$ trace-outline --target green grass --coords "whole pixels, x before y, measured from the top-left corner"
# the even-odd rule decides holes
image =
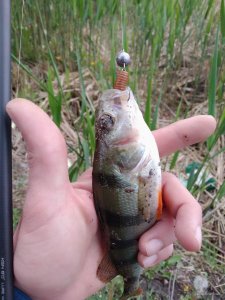
[[[18,225],[21,215],[21,210],[17,208],[13,208],[13,229],[16,229],[17,224]]]
[[[217,128],[214,134],[208,139],[202,154],[203,158],[197,173],[190,173],[188,180],[188,189],[198,198],[205,194],[206,189],[205,180],[197,188],[196,183],[201,170],[210,170],[219,155],[224,152],[224,145],[220,142],[225,133],[225,101],[224,97],[225,85],[225,5],[224,0],[219,1],[207,0],[140,0],[122,1],[122,7],[120,0],[97,0],[93,1],[85,0],[50,1],[38,0],[25,0],[22,19],[22,1],[12,0],[12,59],[19,66],[21,78],[28,77],[38,87],[35,91],[25,83],[20,84],[19,95],[34,99],[40,90],[47,94],[50,112],[55,123],[60,127],[62,122],[62,112],[69,109],[68,102],[71,96],[64,89],[61,82],[60,76],[63,72],[68,77],[71,72],[77,72],[79,77],[80,99],[80,113],[73,129],[77,133],[78,146],[74,147],[70,146],[69,150],[76,155],[77,159],[69,169],[70,180],[75,181],[80,173],[91,165],[95,146],[94,117],[94,102],[87,94],[84,72],[87,68],[96,80],[101,91],[113,86],[115,79],[115,54],[123,48],[129,52],[133,61],[129,68],[130,80],[130,85],[143,109],[143,113],[147,124],[152,130],[157,128],[166,104],[174,113],[170,120],[181,119],[190,115],[190,110],[195,104],[195,99],[198,95],[197,87],[202,74],[206,72],[204,66],[208,64],[208,70],[206,86],[203,92],[207,101],[208,113],[217,118]],[[169,103],[167,99],[171,83],[175,74],[183,69],[187,56],[197,63],[194,75],[195,86],[191,101],[183,95]],[[205,214],[223,200],[225,195],[225,181],[218,183],[208,206],[204,211]],[[167,160],[170,170],[175,170],[181,153],[177,152]],[[118,284],[114,282],[100,294],[90,299],[107,299],[110,289]],[[207,258],[208,253],[216,260],[215,249],[212,245],[204,244],[204,254]],[[46,71],[39,74],[33,71],[33,66],[43,63]],[[115,290],[121,291],[121,282]],[[14,210],[15,221],[19,213]],[[15,86],[18,79],[14,78]]]

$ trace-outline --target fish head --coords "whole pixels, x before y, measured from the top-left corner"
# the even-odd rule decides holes
[[[100,98],[98,108],[96,114],[96,135],[97,141],[102,141],[109,146],[115,147],[124,146],[137,142],[140,136],[141,132],[142,125],[146,126],[141,113],[139,109],[138,105],[130,88],[127,88],[124,92],[116,89],[111,89],[104,92]]]

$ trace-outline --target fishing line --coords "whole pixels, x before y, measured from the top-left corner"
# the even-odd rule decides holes
[[[118,53],[116,58],[117,66],[121,68],[121,70],[117,70],[117,74],[115,83],[114,84],[114,88],[122,91],[126,89],[128,84],[129,76],[128,71],[127,73],[126,68],[130,63],[131,62],[130,55],[126,52],[124,50],[124,37],[125,31],[124,20],[124,4],[125,4],[123,0],[121,0],[120,4],[121,20],[121,24],[122,44],[122,50]]]
[[[22,42],[23,26],[24,12],[24,8],[25,0],[23,0],[22,3],[21,20],[20,32],[19,47],[18,63],[17,68],[17,74],[16,91],[16,95],[14,96],[18,97],[19,83],[20,68],[21,58]]]
[[[121,0],[120,4],[121,16],[121,33],[122,37],[121,35],[122,40],[121,38],[122,42],[122,51],[124,51],[124,30],[123,21],[124,17],[123,19],[124,11],[124,0]]]

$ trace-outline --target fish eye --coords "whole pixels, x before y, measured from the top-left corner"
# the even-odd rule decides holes
[[[115,122],[115,118],[108,114],[104,114],[99,118],[98,122],[100,129],[106,131],[110,131],[113,127]]]

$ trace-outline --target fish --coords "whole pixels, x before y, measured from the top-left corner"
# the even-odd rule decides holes
[[[150,228],[160,219],[162,212],[162,193],[160,160],[157,146],[153,135],[145,122],[131,89],[128,87],[123,91],[116,89],[105,90],[99,100],[95,118],[96,146],[94,156],[92,178],[94,203],[99,223],[100,230],[105,246],[105,256],[100,264],[96,275],[103,281],[107,281],[117,274],[123,275],[124,280],[124,295],[130,296],[140,293],[140,277],[143,272],[143,268],[139,264],[137,260],[138,252],[138,243],[140,236]],[[113,269],[112,276],[106,273]],[[109,261],[112,266],[109,268]]]

